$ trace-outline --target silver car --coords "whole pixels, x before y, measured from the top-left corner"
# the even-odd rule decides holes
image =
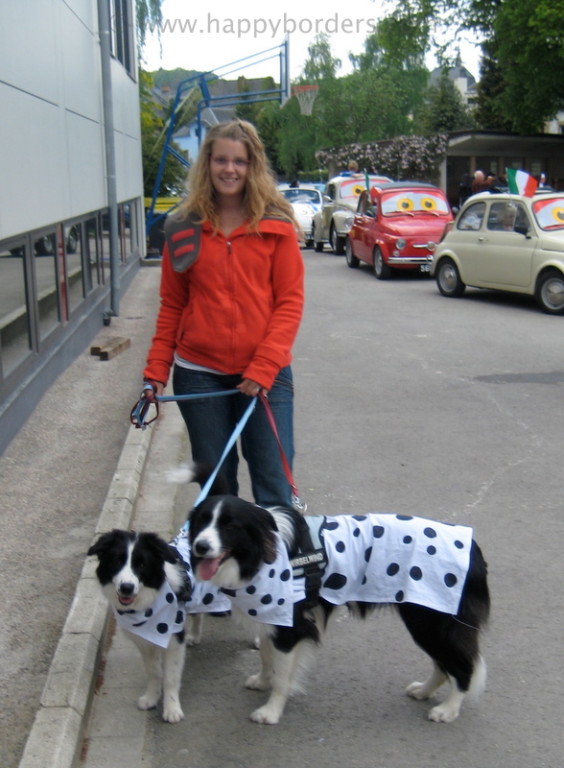
[[[435,252],[431,266],[431,275],[435,276],[439,291],[446,297],[460,297],[468,286],[533,295],[544,311],[551,314],[564,314],[564,193],[548,191],[529,197],[513,194],[499,194],[481,193],[468,199],[452,224],[448,225]]]

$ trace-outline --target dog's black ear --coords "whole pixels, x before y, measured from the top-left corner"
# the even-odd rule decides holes
[[[97,541],[90,547],[87,553],[87,556],[100,556],[114,545],[117,537],[125,536],[125,532],[115,529],[101,535]]]

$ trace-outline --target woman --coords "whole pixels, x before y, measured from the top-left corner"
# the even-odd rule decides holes
[[[237,120],[210,128],[189,176],[188,195],[175,222],[188,233],[199,232],[198,256],[189,265],[166,245],[162,256],[161,305],[143,377],[161,395],[173,366],[173,388],[175,395],[202,393],[202,398],[178,403],[188,429],[193,460],[216,466],[234,427],[248,406],[248,397],[256,397],[260,391],[268,395],[281,442],[290,466],[293,458],[293,386],[291,366],[291,348],[297,334],[303,310],[303,264],[291,208],[277,190],[263,146],[252,124]],[[258,403],[241,436],[242,451],[249,468],[255,502],[262,506],[291,504],[291,494],[273,432],[262,405]],[[222,467],[232,494],[238,495],[238,453],[234,446]],[[210,398],[205,393],[238,388],[239,394]]]

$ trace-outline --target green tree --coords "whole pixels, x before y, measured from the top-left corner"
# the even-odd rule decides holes
[[[448,68],[444,67],[441,72],[438,82],[427,89],[424,102],[416,117],[415,129],[419,134],[426,135],[475,128],[475,120],[466,106],[460,92],[448,75]]]
[[[512,122],[504,107],[504,94],[507,87],[498,61],[490,53],[493,47],[491,41],[487,41],[482,45],[483,55],[480,70],[480,79],[477,86],[478,98],[475,113],[475,118],[478,125],[485,130],[496,130],[509,133],[512,129]]]
[[[158,114],[154,100],[151,93],[153,82],[150,74],[140,69],[139,75],[140,111],[144,192],[145,196],[152,196],[157,173],[165,142],[166,134],[166,117]],[[182,187],[187,172],[184,166],[176,157],[168,156],[164,166],[164,170],[158,194],[163,195],[177,194]]]
[[[407,18],[415,12],[427,22],[432,33],[448,31],[451,42],[456,43],[456,34],[462,30],[471,30],[483,36],[484,53],[489,60],[486,65],[491,80],[482,95],[483,100],[479,112],[481,121],[487,119],[489,123],[496,108],[513,130],[523,133],[533,133],[542,129],[543,122],[564,106],[564,85],[562,74],[564,67],[564,0],[404,0],[397,4],[394,13]]]
[[[521,133],[535,133],[541,130],[544,122],[554,116],[564,105],[564,0],[515,0],[501,5],[493,25],[496,45],[495,51],[505,84],[502,107],[510,119],[513,129]]]
[[[142,50],[145,43],[147,33],[150,29],[158,32],[162,23],[162,12],[161,8],[163,0],[136,0],[136,15],[138,43],[139,50]]]

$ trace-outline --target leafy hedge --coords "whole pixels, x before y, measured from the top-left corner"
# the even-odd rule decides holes
[[[349,161],[354,160],[358,163],[360,169],[373,173],[380,173],[398,180],[404,179],[432,181],[436,178],[440,163],[445,159],[448,143],[448,134],[437,134],[430,136],[400,136],[392,139],[363,143],[355,143],[316,152],[316,158],[321,166],[337,165],[341,169],[345,169]]]

